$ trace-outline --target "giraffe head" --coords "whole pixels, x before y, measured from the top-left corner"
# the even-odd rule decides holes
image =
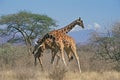
[[[80,17],[78,17],[80,18],[76,20],[76,24],[82,27],[83,28],[84,28],[84,24]]]

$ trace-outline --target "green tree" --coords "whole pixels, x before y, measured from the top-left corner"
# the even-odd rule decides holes
[[[0,17],[0,35],[3,37],[7,36],[11,36],[11,38],[7,41],[10,42],[14,43],[17,42],[24,42],[26,45],[29,51],[30,54],[31,51],[32,43],[35,38],[38,37],[42,36],[47,32],[48,32],[56,27],[56,21],[46,15],[35,14],[28,12],[24,11],[20,11],[20,12],[13,14],[5,15]]]

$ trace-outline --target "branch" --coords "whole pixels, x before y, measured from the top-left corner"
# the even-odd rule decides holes
[[[18,31],[14,33],[12,38],[7,41],[9,42],[15,38],[15,36],[18,32]]]

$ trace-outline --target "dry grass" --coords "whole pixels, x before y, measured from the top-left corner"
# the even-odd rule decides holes
[[[120,80],[120,73],[118,72],[110,71],[112,72],[101,72],[103,73],[95,72],[83,72],[82,74],[74,73],[68,73],[66,79],[69,80]]]
[[[64,80],[64,78],[66,74],[67,70],[64,68],[56,67],[53,71],[49,73],[49,78],[53,80]]]
[[[0,80],[120,80],[120,73],[118,72],[111,71],[109,72],[100,72],[102,73],[96,72],[86,72],[80,73],[82,74],[75,72],[77,73],[73,72],[66,72],[64,77],[62,79],[54,78],[54,79],[49,77],[49,72],[45,72],[30,70],[24,70],[20,69],[22,70],[8,70],[0,71]],[[56,77],[58,77],[57,75]]]
[[[67,57],[66,59],[68,66],[67,73],[66,70],[64,67],[64,66],[60,60],[59,66],[61,68],[54,68],[54,66],[50,64],[51,54],[48,53],[50,52],[45,53],[42,59],[43,59],[43,66],[45,70],[45,72],[42,72],[39,63],[35,68],[34,65],[34,57],[31,55],[30,57],[26,52],[26,48],[23,46],[16,46],[6,45],[1,47],[0,48],[0,80],[120,80],[120,73],[116,71],[113,70],[114,65],[115,67],[114,63],[107,63],[107,64],[103,61],[102,61],[91,59],[92,57],[92,53],[88,52],[78,51],[79,57],[80,55],[80,60],[82,71],[82,73],[77,72],[78,70],[78,68],[75,59],[72,60],[74,61],[69,62],[67,61]]]

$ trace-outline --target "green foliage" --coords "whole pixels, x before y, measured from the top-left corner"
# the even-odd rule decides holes
[[[0,35],[4,36],[2,37],[8,36],[6,37],[10,36],[8,42],[15,43],[15,42],[18,43],[22,42],[22,43],[24,42],[28,48],[28,53],[31,53],[31,48],[33,40],[38,37],[43,36],[43,35],[56,27],[56,21],[46,15],[35,14],[28,12],[24,11],[20,11],[20,12],[13,14],[11,14],[3,16],[0,17]]]
[[[5,33],[9,35],[13,35],[13,38],[17,37],[19,33],[19,35],[22,35],[24,41],[27,37],[27,39],[34,39],[38,36],[45,34],[45,33],[50,31],[51,30],[56,27],[56,21],[46,15],[35,14],[28,12],[24,11],[20,11],[20,12],[14,14],[4,15],[6,16],[1,16],[0,21],[1,28],[0,29],[0,34],[1,34]]]

